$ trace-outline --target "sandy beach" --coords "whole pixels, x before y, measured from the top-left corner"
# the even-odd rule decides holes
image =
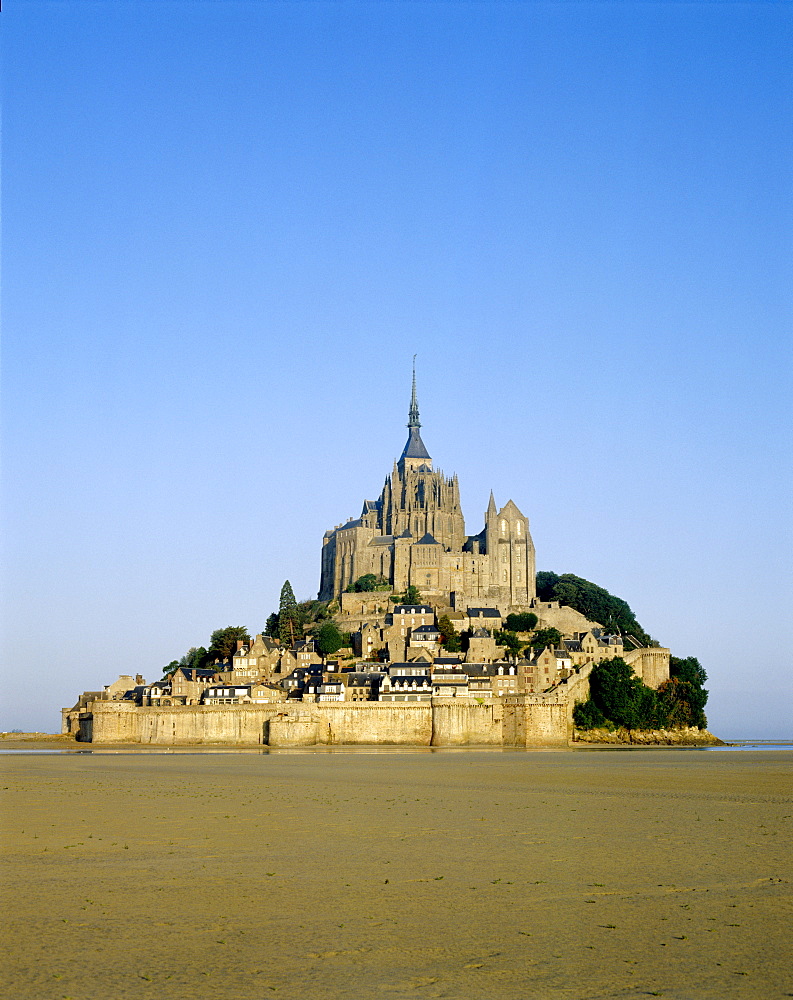
[[[164,752],[5,754],[0,757],[4,859],[3,976],[9,997],[61,1000],[232,998],[492,998],[768,998],[793,996],[790,913],[793,791],[791,750],[748,752],[690,750],[464,751]]]

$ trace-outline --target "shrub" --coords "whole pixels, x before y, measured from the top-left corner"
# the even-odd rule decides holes
[[[537,631],[532,637],[529,644],[536,652],[548,647],[556,649],[562,638],[562,634],[557,628],[549,627]]]
[[[538,620],[536,614],[530,612],[526,613],[513,613],[507,616],[505,623],[505,628],[510,631],[515,632],[527,632],[531,631],[536,627]]]
[[[506,647],[511,653],[518,653],[524,644],[514,632],[508,631],[496,631],[495,638],[497,644]]]
[[[598,707],[591,699],[587,701],[578,703],[574,706],[573,713],[573,720],[577,728],[583,730],[602,728],[613,728]]]

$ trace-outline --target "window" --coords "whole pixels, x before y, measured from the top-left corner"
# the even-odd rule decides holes
[[[508,575],[507,570],[504,570],[503,573],[503,581],[506,582],[507,582],[508,578]]]
[[[516,533],[519,537],[521,535],[522,527],[521,523],[522,522],[518,521],[515,526]]]
[[[502,519],[501,524],[501,531],[502,535],[506,535],[507,531],[507,521]]]

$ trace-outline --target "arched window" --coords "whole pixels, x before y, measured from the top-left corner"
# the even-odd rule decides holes
[[[507,521],[502,519],[501,524],[501,531],[502,535],[506,535],[507,533]]]
[[[519,537],[521,534],[522,529],[522,525],[520,521],[517,521],[515,526],[516,532],[516,533]]]

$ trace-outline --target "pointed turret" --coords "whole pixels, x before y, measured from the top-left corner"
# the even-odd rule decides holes
[[[497,514],[497,510],[494,498],[494,495],[492,489],[490,493],[490,498],[486,514],[487,517],[494,516],[494,518]]]

